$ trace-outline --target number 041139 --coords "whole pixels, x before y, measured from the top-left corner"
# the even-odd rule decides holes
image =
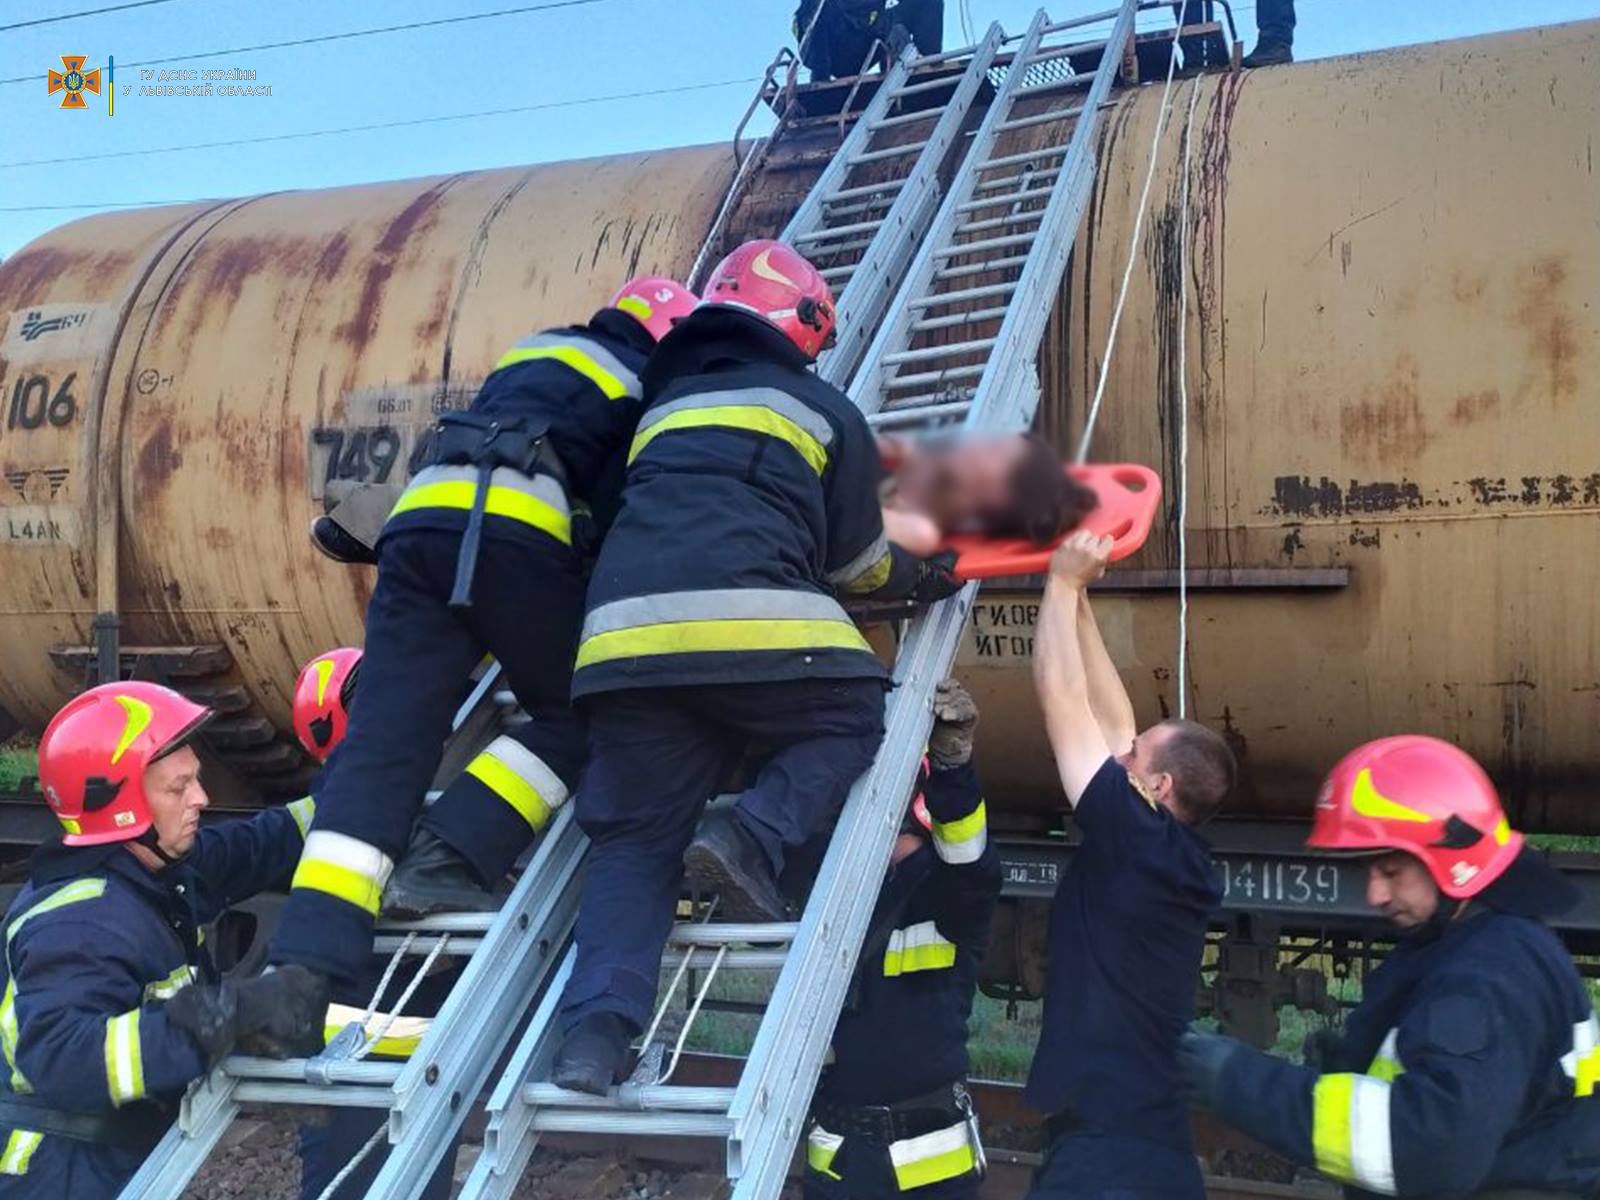
[[[1335,906],[1341,902],[1341,873],[1337,864],[1326,862],[1305,862],[1268,858],[1235,858],[1219,855],[1213,859],[1223,886],[1225,902],[1235,906],[1252,904],[1311,908]]]

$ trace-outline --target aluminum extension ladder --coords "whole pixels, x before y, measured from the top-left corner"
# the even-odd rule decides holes
[[[663,964],[702,954],[701,966],[778,967],[778,980],[737,1087],[728,1090],[630,1081],[601,1098],[570,1093],[545,1082],[558,1039],[555,1012],[574,957],[570,948],[490,1100],[485,1146],[466,1183],[461,1200],[503,1200],[512,1194],[540,1134],[546,1131],[704,1137],[724,1140],[734,1200],[774,1200],[783,1184],[869,922],[876,887],[861,881],[882,879],[931,726],[931,694],[951,665],[977,589],[974,584],[913,622],[897,658],[883,744],[872,768],[851,791],[802,919],[797,925],[677,925]],[[851,382],[850,394],[875,425],[916,428],[956,422],[970,430],[1011,431],[1029,426],[1040,395],[1034,360],[1093,182],[1097,123],[1133,32],[1140,0],[1124,0],[1115,9],[1055,24],[1040,10],[1019,43],[1000,87]],[[829,169],[786,234],[811,250],[849,234],[823,221],[841,215],[840,202],[878,194],[841,186],[840,172]],[[893,206],[864,250],[848,279],[888,280],[898,239]],[[864,116],[838,158],[859,163],[867,139],[885,118]],[[1030,147],[1034,136],[1069,118],[1076,122],[1067,141]],[[1113,27],[1105,40],[1073,43],[1067,34],[1109,19]],[[866,300],[848,312],[852,323],[866,321]],[[842,347],[858,330],[841,331]]]
[[[579,875],[586,844],[568,805],[561,808],[540,839],[531,862],[498,913],[446,914],[412,922],[380,922],[374,944],[376,954],[397,956],[416,973],[428,955],[466,960],[460,978],[406,1062],[351,1059],[345,1051],[361,1042],[354,1026],[315,1058],[283,1060],[232,1056],[185,1094],[177,1120],[121,1193],[121,1200],[177,1200],[245,1103],[387,1109],[391,1152],[370,1194],[411,1200],[420,1195],[556,961],[575,919]],[[453,719],[455,734],[486,743],[502,726],[510,696],[496,692],[501,669],[494,664],[482,676]]]

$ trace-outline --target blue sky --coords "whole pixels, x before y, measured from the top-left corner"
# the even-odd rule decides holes
[[[170,0],[149,7],[0,32],[0,80],[39,73],[36,80],[0,84],[0,256],[7,256],[45,230],[93,210],[83,206],[171,201],[353,183],[729,139],[762,67],[787,36],[793,4],[785,0],[584,0],[553,10],[291,48],[210,55],[213,51],[519,6],[522,0]],[[1600,15],[1598,0],[1299,0],[1298,52],[1303,59]],[[198,53],[209,55],[172,68],[252,68],[272,96],[235,99],[139,96],[137,61]],[[61,112],[42,78],[63,54],[83,54],[93,68],[116,56],[118,93],[116,114],[108,119],[103,93],[82,112]],[[219,142],[642,92],[657,87],[695,90],[409,127],[163,153],[128,153],[200,142]],[[113,0],[0,0],[0,25],[107,5]],[[973,22],[1021,29],[1037,0],[965,0]],[[1056,1],[1052,15],[1109,7],[1105,0]],[[948,0],[947,46],[961,39],[959,3]],[[1253,26],[1253,0],[1238,5],[1241,22]],[[24,167],[4,164],[41,159],[65,160]]]

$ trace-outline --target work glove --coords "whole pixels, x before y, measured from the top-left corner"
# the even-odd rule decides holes
[[[958,555],[952,550],[944,550],[921,560],[918,564],[915,584],[910,598],[917,605],[926,606],[954,595],[965,585],[954,573]]]
[[[310,1056],[322,1050],[329,993],[327,980],[303,967],[293,965],[270,969],[260,977],[211,985],[192,984],[179,990],[165,1005],[170,1022],[189,1033],[212,1066],[237,1047],[244,1052],[278,1058]]]
[[[886,41],[889,56],[891,60],[897,59],[912,41],[912,36],[904,24],[896,23],[891,26]]]
[[[1183,1034],[1178,1044],[1177,1061],[1180,1077],[1180,1092],[1187,1102],[1214,1109],[1220,1093],[1224,1071],[1234,1056],[1245,1047],[1232,1037],[1189,1030]]]
[[[934,722],[928,743],[928,752],[931,765],[936,768],[954,768],[970,762],[979,715],[977,706],[968,693],[954,678],[942,680],[937,686],[933,703]]]

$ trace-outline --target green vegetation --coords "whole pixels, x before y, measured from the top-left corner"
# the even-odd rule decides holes
[[[36,774],[37,764],[36,746],[32,745],[13,744],[4,748],[0,748],[0,791],[12,791],[18,787],[22,777]]]
[[[1600,837],[1552,834],[1531,834],[1526,838],[1530,844],[1546,850],[1600,853]]]

